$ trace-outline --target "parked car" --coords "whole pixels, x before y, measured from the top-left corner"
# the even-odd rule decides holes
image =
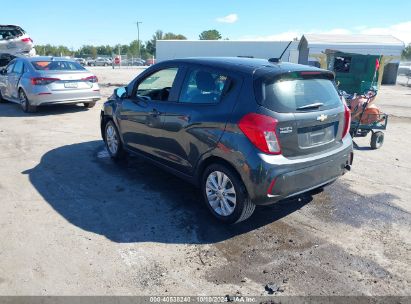
[[[398,74],[401,75],[411,76],[411,62],[401,62],[398,69]]]
[[[20,27],[16,25],[0,25],[0,54],[8,54],[16,56],[34,56],[36,55],[33,41],[25,31]]]
[[[83,58],[75,58],[75,61],[82,65],[82,66],[86,66],[87,65],[87,61]]]
[[[127,59],[126,64],[130,66],[143,66],[145,65],[145,61],[143,59],[139,58],[133,58],[131,59]]]
[[[71,60],[55,57],[25,57],[23,58],[15,58],[8,64],[6,68],[0,71],[0,101],[5,100],[20,104],[22,108],[25,112],[35,112],[38,106],[54,104],[73,104],[82,103],[85,107],[90,108],[94,106],[96,101],[100,99],[100,92],[97,77],[76,62]]]
[[[128,153],[139,155],[200,187],[206,205],[217,219],[227,223],[239,222],[248,218],[253,212],[256,205],[265,205],[312,190],[316,191],[333,182],[350,168],[353,158],[352,140],[349,133],[350,123],[350,112],[337,93],[332,72],[312,67],[285,63],[274,63],[260,59],[232,58],[194,58],[165,61],[150,67],[138,76],[126,87],[117,89],[105,104],[101,114],[101,132],[109,154],[114,159],[120,159]]]
[[[98,58],[95,60],[90,62],[89,60],[89,65],[92,66],[107,66],[112,65],[112,63],[111,59],[107,58]]]

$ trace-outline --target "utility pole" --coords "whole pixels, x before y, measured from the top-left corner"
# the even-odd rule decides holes
[[[138,57],[141,58],[140,43],[140,35],[139,24],[141,24],[143,23],[138,21],[135,23],[137,26],[138,38],[137,42],[138,40]]]

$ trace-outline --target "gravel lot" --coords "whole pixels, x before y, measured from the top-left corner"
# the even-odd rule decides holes
[[[199,199],[200,193],[190,185],[138,158],[116,165],[107,156],[100,136],[99,117],[101,105],[117,85],[126,84],[143,69],[116,69],[90,68],[99,77],[103,98],[94,109],[87,110],[80,106],[43,107],[37,114],[24,114],[16,104],[0,104],[0,295],[247,295],[252,296],[267,295],[265,284],[274,283],[279,289],[275,294],[284,295],[411,295],[411,157],[411,88],[399,85],[383,87],[377,103],[391,115],[384,146],[376,151],[369,149],[369,137],[357,140],[353,170],[322,193],[314,196],[304,196],[266,207],[259,207],[249,221],[235,226],[223,226],[214,221]]]

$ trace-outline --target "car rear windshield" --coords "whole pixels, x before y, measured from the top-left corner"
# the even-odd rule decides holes
[[[86,69],[79,64],[79,63],[72,61],[47,61],[41,60],[43,61],[33,61],[31,62],[33,66],[36,70],[40,70],[59,71],[69,71],[84,70]]]
[[[337,107],[341,105],[340,99],[334,84],[327,76],[317,75],[311,75],[307,72],[308,76],[297,75],[286,75],[278,76],[264,75],[256,79],[254,82],[255,95],[259,104],[267,108],[276,112],[296,112],[310,110],[323,110]]]
[[[11,39],[22,36],[24,33],[24,32],[21,28],[13,26],[0,26],[0,40],[6,40]]]

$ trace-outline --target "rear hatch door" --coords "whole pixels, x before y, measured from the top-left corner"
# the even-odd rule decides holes
[[[344,107],[339,97],[333,82],[333,75],[325,71],[303,71],[272,74],[266,71],[256,75],[254,84],[257,101],[264,109],[265,114],[272,116],[278,120],[277,133],[283,155],[287,157],[300,157],[321,152],[339,147],[342,143],[342,133],[344,125]]]

